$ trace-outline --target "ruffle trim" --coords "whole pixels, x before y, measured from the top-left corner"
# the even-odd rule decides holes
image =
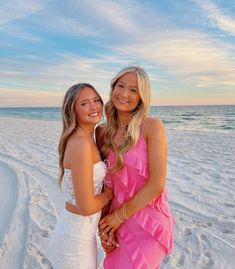
[[[124,228],[120,231],[120,236],[122,237],[125,244],[125,249],[127,252],[134,265],[134,266],[138,266],[138,269],[151,269],[150,265],[149,265],[148,261],[145,257],[145,256],[143,252],[140,248],[135,238],[132,234],[131,232]]]
[[[173,233],[173,228],[175,221],[172,215],[171,215],[163,222],[168,222],[163,225],[160,220],[159,220],[148,213],[146,210],[142,210],[132,217],[140,226],[163,246],[166,250],[166,251],[167,256],[172,251],[173,247],[173,238],[174,234]]]
[[[105,181],[105,184],[109,187],[113,188],[113,184],[115,184],[115,191],[118,203],[122,205],[125,200],[125,196],[131,198],[134,194],[136,190],[136,180],[133,176],[133,172],[132,169],[136,170],[140,176],[147,179],[148,177],[148,167],[146,163],[137,155],[132,153],[128,155],[128,154],[124,156],[124,160],[125,164],[122,169],[121,169],[113,174],[107,174]],[[115,161],[114,152],[110,152],[109,161],[112,165]],[[115,179],[115,183],[113,182]]]
[[[147,207],[133,216],[132,215],[132,219],[152,237],[162,245],[165,249],[167,255],[169,255],[172,251],[174,243],[174,232],[173,228],[175,221],[169,210],[169,217],[162,216],[159,220],[153,216],[149,213]],[[126,250],[134,265],[138,265],[138,269],[151,269],[151,268],[142,249],[140,247],[128,223],[124,224],[120,228],[118,232],[120,237],[123,241],[125,245],[125,250]],[[166,202],[165,204],[167,208],[168,207]],[[161,199],[157,200],[160,201]]]

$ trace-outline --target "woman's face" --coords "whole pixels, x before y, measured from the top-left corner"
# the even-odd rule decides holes
[[[118,111],[127,112],[131,113],[138,105],[139,104],[141,100],[139,92],[136,73],[132,72],[130,72],[123,75],[123,76],[119,78],[112,92],[111,96],[111,100],[113,104]]]
[[[103,111],[103,106],[101,101],[99,97],[94,91],[92,88],[88,87],[84,87],[79,93],[79,94],[75,103],[75,113],[77,117],[79,124],[98,124],[101,119]]]

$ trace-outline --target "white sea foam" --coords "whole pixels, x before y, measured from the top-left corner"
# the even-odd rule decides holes
[[[234,163],[235,141],[235,133],[200,132],[168,130],[169,154],[167,182],[170,205],[177,222],[175,229],[175,247],[173,253],[163,261],[161,269],[234,269],[235,257],[235,169]],[[0,217],[0,269],[23,268],[27,269],[44,268],[51,268],[47,252],[48,239],[55,224],[57,216],[63,206],[62,196],[56,182],[58,172],[57,147],[61,127],[59,122],[8,118],[0,118]],[[100,261],[103,253],[100,248],[99,253]]]

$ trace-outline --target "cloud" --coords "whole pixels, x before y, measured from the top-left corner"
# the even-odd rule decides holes
[[[128,64],[139,63],[145,67],[150,75],[152,82],[160,88],[165,89],[179,85],[185,88],[205,87],[217,85],[224,87],[231,87],[235,84],[234,48],[224,39],[210,36],[210,32],[206,33],[198,28],[189,29],[190,22],[183,25],[175,24],[175,11],[181,8],[183,4],[176,4],[169,10],[166,5],[163,12],[162,6],[148,2],[130,0],[110,1],[106,0],[84,1],[70,0],[58,7],[54,1],[19,1],[7,2],[0,9],[0,25],[4,25],[2,32],[11,34],[13,42],[8,43],[8,38],[0,42],[0,46],[7,47],[11,43],[14,56],[2,56],[0,60],[3,67],[0,74],[3,79],[2,87],[25,89],[32,91],[39,90],[57,92],[63,92],[73,84],[82,81],[93,83],[106,99],[109,91],[109,82],[118,70]],[[228,33],[233,33],[233,18],[225,14],[209,1],[197,1],[208,16],[213,24],[220,28],[226,28]],[[194,11],[190,3],[182,7],[187,14],[181,13],[182,21],[186,22]],[[23,38],[35,42],[28,44],[14,41]],[[68,36],[75,37],[69,40]],[[35,44],[36,40],[41,43]]]
[[[50,19],[47,23],[48,28],[67,35],[76,36],[85,36],[96,37],[100,35],[99,30],[92,26],[83,24],[78,18],[67,18],[62,16],[64,15],[56,15],[54,14],[53,18],[50,18]]]
[[[61,106],[62,100],[64,94],[60,92],[42,91],[38,90],[38,91],[21,90],[10,88],[0,88],[0,107],[6,107],[16,106],[20,107],[31,106],[43,106],[47,107],[54,106]]]
[[[0,25],[4,25],[8,23],[16,20],[25,18],[30,15],[34,13],[36,13],[40,11],[46,7],[49,1],[45,0],[38,1],[36,0],[18,0],[12,1],[2,0],[0,6]]]
[[[38,89],[46,91],[48,90],[55,91],[60,91],[64,92],[72,85],[79,82],[87,82],[93,84],[101,93],[106,100],[109,92],[109,83],[111,79],[116,73],[118,69],[128,64],[130,62],[126,59],[122,59],[114,55],[104,54],[100,54],[95,57],[89,57],[81,56],[70,53],[57,53],[53,58],[49,59],[37,57],[30,55],[24,56],[24,58],[14,59],[2,58],[0,62],[1,66],[5,66],[4,70],[0,70],[0,75],[3,79],[1,84],[20,89],[37,91]]]
[[[221,84],[232,84],[235,82],[235,77],[230,74],[235,73],[235,69],[234,62],[235,58],[230,49],[225,43],[219,42],[205,33],[189,30],[177,30],[159,33],[156,38],[146,35],[144,38],[144,42],[142,41],[116,46],[116,50],[124,55],[127,51],[130,55],[145,59],[154,64],[163,68],[165,72],[179,78],[185,77],[187,79],[189,75],[196,80],[203,73],[212,79],[207,81],[209,86],[210,81],[217,82]],[[226,80],[227,77],[229,79],[229,83]]]
[[[132,13],[134,9],[132,3],[125,2],[125,5],[121,2],[107,1],[96,0],[95,5],[93,0],[88,0],[81,3],[77,3],[77,7],[82,9],[92,15],[91,19],[95,22],[99,24],[105,25],[106,29],[109,28],[115,29],[124,33],[136,32],[137,28],[136,21],[132,19]]]
[[[196,0],[196,1],[202,9],[209,19],[211,24],[215,27],[228,33],[232,35],[235,35],[235,18],[231,16],[224,13],[213,1],[207,0]]]

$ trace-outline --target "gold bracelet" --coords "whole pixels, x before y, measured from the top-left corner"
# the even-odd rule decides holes
[[[123,206],[122,214],[125,220],[129,219],[129,216],[127,215],[126,208],[126,203],[124,203]]]
[[[117,211],[116,209],[114,213],[115,215],[115,216],[120,223],[123,223],[124,220],[121,220],[118,215],[117,212]]]

